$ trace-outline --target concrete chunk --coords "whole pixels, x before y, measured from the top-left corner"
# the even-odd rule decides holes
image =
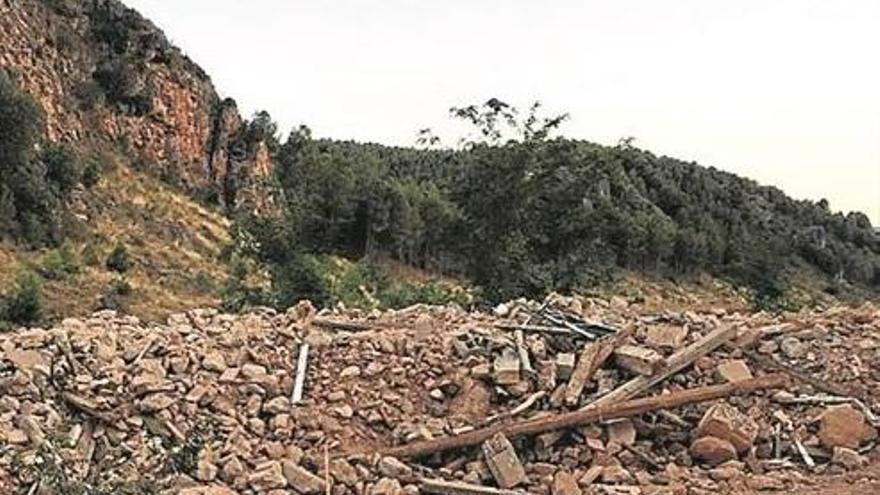
[[[256,491],[267,491],[278,488],[284,488],[287,484],[287,480],[283,473],[282,468],[280,463],[276,461],[269,461],[255,467],[253,472],[248,477],[248,485]]]
[[[338,482],[349,487],[354,487],[359,480],[359,474],[356,468],[352,466],[349,462],[344,459],[336,459],[331,462],[331,476]]]
[[[636,442],[637,433],[634,425],[631,419],[622,419],[611,422],[607,425],[608,441],[609,444],[616,443],[620,445],[626,445],[631,446]]]
[[[643,347],[629,345],[625,345],[618,348],[614,351],[615,360],[617,365],[635,374],[648,376],[652,375],[665,365],[665,361],[661,355],[654,350]]]
[[[403,495],[403,489],[399,481],[395,479],[386,477],[379,480],[369,491],[369,495]]]
[[[556,355],[556,368],[557,378],[560,380],[567,380],[570,378],[575,367],[576,358],[574,353],[561,353]]]
[[[645,336],[645,342],[648,346],[655,347],[676,349],[683,345],[688,334],[688,327],[680,326],[664,326],[653,326],[648,329]]]
[[[551,495],[582,495],[582,491],[578,485],[577,478],[567,471],[561,470],[556,473],[553,482]]]
[[[497,357],[494,362],[494,379],[497,384],[502,385],[511,385],[520,381],[520,360],[518,355],[513,349],[505,349],[500,356]]]
[[[482,447],[486,464],[496,481],[499,487],[506,489],[514,487],[527,481],[525,470],[518,457],[512,445],[503,434],[499,433],[485,442]]]
[[[391,478],[400,479],[411,477],[413,473],[413,469],[396,458],[386,456],[379,461],[378,468],[379,472],[384,476]]]

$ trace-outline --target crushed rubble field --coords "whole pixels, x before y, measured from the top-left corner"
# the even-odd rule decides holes
[[[847,495],[880,493],[880,456],[875,450],[880,422],[880,309],[871,304],[777,315],[717,309],[709,311],[660,311],[619,300],[553,296],[542,302],[514,301],[485,312],[467,312],[457,307],[416,306],[396,311],[316,311],[305,301],[283,313],[261,308],[239,316],[201,309],[172,315],[161,326],[107,311],[82,319],[67,319],[52,328],[31,328],[0,334],[0,494],[63,494],[64,487],[145,486],[144,492],[192,495],[281,494],[387,495],[429,493],[504,495],[518,493],[565,495],[737,494],[780,493]]]

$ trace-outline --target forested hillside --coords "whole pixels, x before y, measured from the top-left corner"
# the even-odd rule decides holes
[[[276,176],[283,207],[276,217],[240,217],[238,241],[276,276],[276,298],[290,301],[303,294],[320,298],[322,288],[311,256],[320,252],[367,259],[388,257],[436,273],[459,276],[475,283],[488,300],[584,289],[625,268],[674,278],[706,272],[751,288],[756,302],[765,305],[784,301],[787,284],[800,275],[818,279],[825,291],[856,293],[880,286],[880,242],[864,213],[831,213],[826,202],[795,201],[780,191],[731,174],[637,149],[628,138],[613,148],[584,141],[550,137],[550,133],[564,121],[564,117],[542,118],[535,107],[521,115],[505,103],[492,99],[485,106],[453,109],[453,115],[475,125],[478,137],[455,149],[415,149],[311,138],[307,127],[292,133],[284,143],[275,146]],[[426,132],[424,141],[429,144],[435,140]]]
[[[313,138],[304,126],[282,141],[267,111],[243,121],[232,98],[221,98],[207,75],[151,23],[116,0],[21,0],[0,5],[0,323],[33,323],[49,317],[107,308],[130,310],[149,318],[172,308],[224,302],[229,310],[259,303],[283,307],[305,296],[318,303],[379,307],[452,300],[467,303],[590,289],[626,271],[679,281],[707,273],[748,289],[754,302],[764,307],[786,307],[791,287],[808,281],[812,289],[845,296],[872,294],[880,285],[880,240],[864,214],[835,214],[826,202],[795,201],[777,189],[710,168],[649,153],[626,138],[613,148],[554,135],[567,116],[543,116],[538,105],[521,112],[498,100],[452,109],[452,117],[471,125],[474,133],[453,146],[444,146],[426,129],[418,146],[408,148]]]

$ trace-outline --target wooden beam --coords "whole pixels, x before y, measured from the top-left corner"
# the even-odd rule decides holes
[[[739,382],[693,389],[652,397],[627,401],[600,407],[583,408],[577,411],[546,416],[540,418],[496,425],[471,431],[458,435],[423,441],[386,449],[382,454],[400,458],[412,458],[449,450],[465,448],[481,444],[498,433],[502,433],[509,438],[531,435],[614,419],[634,416],[655,410],[674,408],[689,404],[709,401],[721,398],[767,389],[782,388],[788,383],[787,376],[778,374]]]
[[[667,359],[666,367],[660,370],[656,374],[649,376],[640,376],[636,377],[585,407],[590,408],[599,407],[636,397],[671,376],[692,364],[698,359],[712,352],[736,335],[736,328],[731,325],[725,325],[711,332],[693,344],[675,353]]]
[[[581,352],[574,370],[571,375],[565,391],[565,403],[569,405],[577,405],[586,383],[590,381],[594,372],[598,367],[593,364],[598,358],[600,351],[606,342],[587,343]]]
[[[592,378],[595,373],[613,353],[633,332],[633,327],[628,327],[613,336],[590,344],[586,344],[581,354],[567,385],[565,395],[565,402],[570,406],[576,406],[579,401],[585,386]]]

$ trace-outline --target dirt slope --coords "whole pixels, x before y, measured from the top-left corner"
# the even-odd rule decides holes
[[[105,267],[105,259],[118,243],[124,244],[130,253],[134,265],[124,277],[132,287],[132,293],[122,299],[127,312],[148,320],[163,319],[170,312],[187,308],[218,305],[218,290],[226,278],[226,266],[220,259],[221,250],[228,241],[229,220],[219,212],[197,203],[184,194],[143,173],[119,165],[89,191],[80,191],[72,206],[78,227],[67,244],[74,254],[80,272],[58,280],[46,280],[45,300],[48,319],[90,314],[100,306],[99,297],[108,292],[120,276]],[[32,251],[4,242],[0,247],[0,285],[9,289],[20,270],[27,267],[39,272],[45,269],[49,250]]]

